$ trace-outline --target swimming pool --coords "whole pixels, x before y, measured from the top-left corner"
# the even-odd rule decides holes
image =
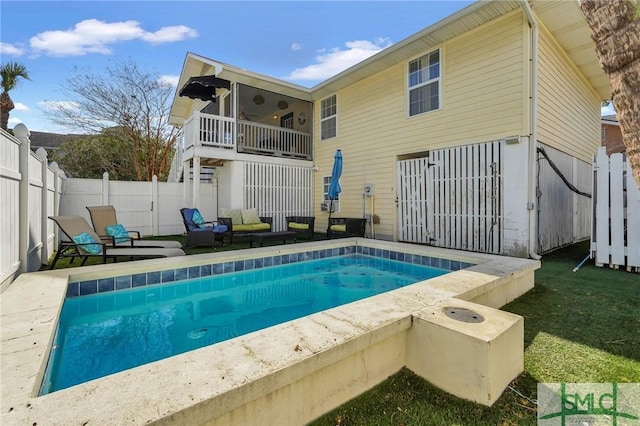
[[[353,254],[309,260],[195,278],[175,282],[68,298],[63,306],[47,372],[40,394],[42,395],[124,370],[213,344],[288,321],[448,273],[450,270],[423,265],[437,262],[419,257],[407,259],[418,264],[389,259],[399,255],[380,252],[381,257]]]
[[[492,404],[506,386],[523,370],[523,318],[497,309],[533,288],[535,270],[541,266],[537,261],[370,239],[348,238],[226,252],[82,267],[22,274],[0,296],[1,327],[0,404],[3,424],[252,424],[304,424],[369,389],[405,367],[451,394],[487,405]],[[222,265],[229,271],[246,270],[259,266],[320,257],[320,253],[363,253],[367,250],[398,255],[407,261],[450,266],[451,273],[287,322],[256,332],[157,361],[44,395],[38,395],[65,298],[106,292],[211,275]],[[483,323],[469,324],[446,317],[445,308],[453,306],[474,310],[485,318]],[[461,375],[470,379],[460,382]]]

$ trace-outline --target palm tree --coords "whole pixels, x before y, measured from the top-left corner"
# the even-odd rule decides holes
[[[0,95],[0,127],[5,130],[7,130],[9,115],[10,111],[16,108],[8,92],[17,87],[20,78],[29,79],[28,73],[25,66],[16,62],[10,62],[0,67],[0,74],[2,79],[1,83],[2,91]]]
[[[611,99],[617,113],[623,139],[636,183],[640,189],[640,5],[630,0],[581,0],[580,5],[589,27],[602,68],[609,76],[612,90]]]

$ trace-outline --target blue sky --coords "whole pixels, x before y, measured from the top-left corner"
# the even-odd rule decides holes
[[[61,88],[77,67],[89,67],[97,72],[110,63],[132,59],[146,71],[156,73],[176,83],[187,51],[216,60],[309,87],[372,55],[380,50],[404,39],[470,4],[472,0],[390,1],[68,1],[23,1],[1,0],[0,5],[0,62],[16,61],[26,66],[31,79],[23,82],[10,93],[16,105],[10,116],[9,128],[22,121],[31,130],[66,133],[67,129],[61,128],[48,120],[45,113],[48,103],[66,101]]]

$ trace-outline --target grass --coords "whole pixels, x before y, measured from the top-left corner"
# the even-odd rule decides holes
[[[532,425],[537,424],[535,403],[537,383],[552,382],[580,383],[599,382],[640,382],[640,279],[637,274],[597,267],[590,262],[574,273],[573,269],[588,254],[588,242],[583,242],[543,256],[541,269],[536,271],[535,288],[501,309],[524,316],[525,320],[525,359],[524,372],[514,380],[496,403],[490,408],[454,397],[436,388],[406,369],[402,370],[371,390],[314,421],[309,426],[392,425]]]
[[[524,372],[514,380],[492,407],[487,407],[454,397],[438,389],[405,368],[376,387],[310,423],[310,426],[393,425],[536,425],[536,388],[538,382],[640,382],[640,279],[638,274],[596,267],[590,261],[575,273],[573,269],[588,254],[588,241],[543,256],[542,267],[535,274],[535,288],[501,309],[524,316],[525,320],[525,353]],[[234,250],[248,247],[248,241],[238,240],[232,246],[218,247],[217,251]],[[211,252],[211,248],[188,248],[187,255]],[[62,259],[56,268],[71,266],[66,259]],[[184,236],[174,236],[169,238],[184,242]],[[324,239],[323,235],[317,234],[315,239]]]

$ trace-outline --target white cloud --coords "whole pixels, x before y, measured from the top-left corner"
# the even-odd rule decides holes
[[[315,59],[317,63],[301,68],[296,69],[285,79],[296,80],[324,80],[333,76],[375,54],[392,44],[387,38],[380,38],[373,42],[365,40],[349,41],[345,43],[345,48],[332,48],[326,54],[324,50]]]
[[[613,106],[612,102],[609,102],[608,105],[604,106],[601,106],[601,116],[614,115],[616,114],[616,112]]]
[[[12,44],[0,42],[0,54],[4,55],[13,56],[20,56],[24,53],[24,49],[21,48]]]
[[[8,128],[12,128],[16,125],[24,122],[20,119],[20,118],[12,116],[10,116],[10,117],[7,124],[8,124],[7,126]]]
[[[14,105],[15,107],[13,111],[30,111],[30,108],[25,105],[25,104],[18,102],[14,103]]]
[[[142,29],[139,22],[133,20],[109,23],[93,19],[88,19],[78,23],[71,29],[64,31],[59,30],[42,32],[30,39],[31,48],[37,53],[42,53],[53,56],[76,56],[85,55],[90,53],[111,54],[110,44],[139,39],[155,44],[177,41],[187,38],[197,36],[197,31],[185,26],[164,27],[155,32],[147,32]]]
[[[50,101],[46,100],[38,102],[38,106],[39,106],[44,110],[51,110],[68,109],[66,110],[73,109],[78,109],[79,107],[77,103],[73,101]]]
[[[301,43],[292,43],[291,48],[292,51],[297,51],[301,50],[303,46],[302,45]]]
[[[164,27],[153,33],[144,32],[142,39],[153,44],[158,44],[179,41],[184,39],[197,37],[197,31],[189,27],[180,25],[182,26],[178,26]]]
[[[169,85],[173,87],[177,87],[179,80],[179,76],[175,75],[164,75],[160,76],[160,83]]]

